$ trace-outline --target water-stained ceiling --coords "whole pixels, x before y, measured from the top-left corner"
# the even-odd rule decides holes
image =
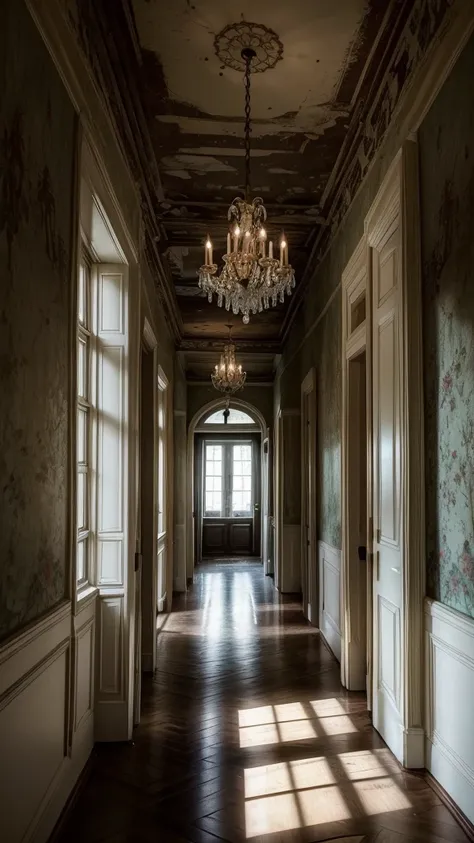
[[[289,243],[291,260],[300,282],[320,226],[325,224],[325,197],[357,102],[367,94],[378,52],[384,50],[384,35],[389,29],[394,0],[298,0],[289,3],[270,0],[243,0],[237,5],[229,0],[134,0],[134,12],[143,57],[144,85],[143,95],[162,183],[157,209],[167,242],[167,252],[187,338],[225,337],[229,315],[200,295],[196,271],[203,261],[203,242],[209,231],[218,257],[223,253],[227,228],[227,208],[233,198],[241,193],[244,179],[243,117],[244,95],[242,74],[224,65],[215,52],[214,39],[227,25],[243,20],[262,24],[276,32],[283,46],[282,57],[270,71],[252,74],[252,183],[254,195],[262,195],[268,210],[268,234],[276,240],[284,229]],[[238,318],[233,319],[242,337],[278,340],[287,308],[287,304],[254,317],[245,329]]]

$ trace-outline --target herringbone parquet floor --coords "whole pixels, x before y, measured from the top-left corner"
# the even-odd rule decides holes
[[[350,843],[414,843],[418,841],[466,843],[467,838],[422,775],[402,772],[370,724],[363,695],[345,693],[339,684],[339,668],[314,628],[304,622],[298,603],[280,597],[256,563],[214,563],[198,567],[191,591],[175,600],[173,614],[162,618],[158,638],[158,669],[155,676],[144,681],[141,723],[130,745],[98,746],[94,770],[62,832],[61,843],[210,843],[252,841],[256,843],[293,843],[329,840]]]

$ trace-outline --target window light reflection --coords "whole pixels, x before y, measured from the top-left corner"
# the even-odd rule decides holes
[[[347,753],[326,758],[318,757],[248,769],[244,771],[246,838],[252,838],[261,835],[288,831],[294,829],[347,820],[353,817],[372,816],[383,813],[403,810],[412,807],[408,796],[399,786],[396,779],[397,767],[388,750],[376,750]]]

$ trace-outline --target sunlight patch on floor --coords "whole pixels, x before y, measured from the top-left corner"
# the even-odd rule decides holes
[[[383,778],[391,774],[396,775],[399,771],[397,765],[388,749],[349,752],[327,757],[321,756],[249,768],[244,771],[245,799],[251,799],[263,796],[275,795],[287,791],[324,786],[341,782],[355,780],[360,781],[375,778]]]
[[[358,731],[351,718],[335,700],[321,701],[327,704],[320,707],[316,702],[312,703],[308,710],[299,702],[269,706],[263,706],[238,711],[239,725],[240,748],[254,747],[286,742],[312,739],[323,736],[333,736],[353,733]],[[320,716],[316,715],[316,710],[323,712]]]
[[[347,753],[328,758],[314,758],[276,764],[245,770],[245,817],[247,838],[328,823],[404,810],[412,806],[409,798],[396,781],[387,771],[390,766],[391,757],[382,750],[382,754],[370,751]]]

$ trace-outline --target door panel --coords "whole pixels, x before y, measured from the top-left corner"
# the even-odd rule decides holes
[[[241,519],[237,521],[230,519],[215,519],[203,518],[203,532],[202,547],[203,557],[230,556],[253,556],[253,525],[251,519]]]
[[[252,522],[250,521],[246,523],[231,523],[229,526],[229,539],[232,552],[251,554],[252,552]]]
[[[377,654],[374,664],[374,724],[397,757],[401,758],[402,726],[400,690],[401,652],[402,559],[400,538],[401,532],[400,433],[401,429],[399,360],[400,356],[399,321],[399,257],[400,229],[398,215],[372,250],[373,296],[373,467],[374,517],[373,521],[374,579],[374,640],[377,646]]]
[[[224,521],[212,522],[208,519],[204,519],[203,524],[203,556],[219,554],[224,555],[227,549],[227,525]]]

